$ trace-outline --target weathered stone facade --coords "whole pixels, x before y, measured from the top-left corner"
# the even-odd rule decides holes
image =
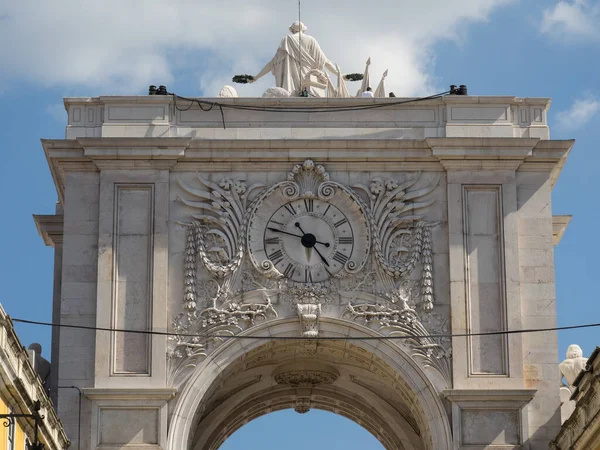
[[[179,333],[175,337],[63,328],[53,336],[59,383],[81,386],[85,393],[81,449],[112,448],[215,449],[240,426],[257,416],[282,408],[331,410],[357,421],[390,449],[545,448],[561,427],[556,334],[460,335],[556,325],[553,248],[569,220],[551,215],[551,190],[574,142],[550,140],[546,119],[548,99],[456,96],[405,104],[395,99],[220,99],[221,104],[203,107],[168,96],[65,99],[69,117],[66,140],[43,140],[62,208],[62,218],[39,220],[42,234],[62,221],[63,233],[55,300],[59,322],[110,328]],[[72,394],[60,392],[59,411],[70,430],[75,428]],[[294,108],[309,105],[320,110],[308,113]],[[377,106],[371,110],[350,109],[367,105]]]
[[[551,444],[552,450],[571,450],[596,449],[600,448],[600,346],[596,348],[588,360],[586,368],[579,373],[572,386],[574,391],[571,396],[571,400],[576,403],[569,417],[564,423],[557,437]]]

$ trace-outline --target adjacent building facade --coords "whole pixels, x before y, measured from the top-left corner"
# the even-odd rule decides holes
[[[571,400],[575,401],[575,407],[569,418],[565,421],[561,430],[551,446],[552,450],[595,450],[600,449],[600,347],[596,347],[587,362],[586,368],[580,372],[573,384],[574,391],[571,396]]]
[[[238,428],[259,415],[291,407],[301,414],[315,407],[344,415],[369,430],[388,449],[424,450],[489,449],[546,449],[561,429],[557,334],[477,334],[556,326],[553,250],[569,220],[552,214],[551,191],[574,141],[551,140],[547,123],[548,99],[455,96],[405,103],[400,99],[201,99],[200,104],[171,96],[65,98],[68,121],[65,140],[42,140],[59,199],[56,215],[35,217],[46,242],[56,247],[54,321],[63,324],[157,333],[150,334],[57,328],[53,337],[54,384],[79,386],[85,395],[80,419],[75,413],[76,391],[58,390],[58,411],[71,438],[81,429],[80,449],[216,449]]]
[[[38,438],[46,450],[64,450],[69,447],[70,443],[65,433],[61,422],[57,416],[52,403],[46,393],[43,385],[31,362],[30,357],[17,338],[11,321],[0,305],[0,415],[9,415],[13,414],[28,415],[36,414],[36,401],[40,404],[39,413],[42,417],[38,430]],[[0,449],[7,450],[28,450],[27,444],[35,444],[35,427],[33,418],[27,417],[7,418],[0,418]]]

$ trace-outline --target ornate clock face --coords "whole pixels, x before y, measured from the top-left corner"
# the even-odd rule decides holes
[[[347,194],[339,193],[326,201],[314,198],[301,198],[286,202],[270,201],[259,207],[250,225],[249,240],[250,254],[256,264],[264,269],[272,267],[285,277],[296,282],[307,283],[324,281],[344,271],[352,272],[363,266],[368,250],[368,232],[367,223],[359,207]]]

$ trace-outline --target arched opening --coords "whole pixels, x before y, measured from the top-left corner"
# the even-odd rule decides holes
[[[225,441],[239,429],[255,419],[273,412],[289,409],[302,413],[312,410],[323,410],[348,418],[368,431],[388,450],[446,450],[451,448],[450,428],[447,413],[436,390],[423,371],[398,345],[384,341],[349,341],[342,338],[351,334],[358,336],[366,334],[359,326],[344,321],[330,320],[321,324],[321,335],[341,338],[337,340],[265,340],[230,341],[221,346],[197,368],[181,392],[172,414],[169,435],[169,450],[218,450]],[[252,330],[258,335],[290,335],[298,325],[288,320],[280,320]]]
[[[349,419],[337,414],[322,410],[312,409],[307,414],[298,414],[294,410],[288,409],[271,413],[256,419],[243,426],[231,435],[218,450],[233,450],[243,448],[260,448],[264,450],[299,450],[309,448],[316,450],[383,450],[383,445],[371,434],[365,429]]]

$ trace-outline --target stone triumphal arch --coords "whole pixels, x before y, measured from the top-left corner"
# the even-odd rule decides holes
[[[233,341],[219,349],[214,356],[197,367],[182,393],[172,418],[172,431],[169,437],[169,448],[217,449],[224,440],[241,426],[259,416],[282,409],[292,408],[301,414],[314,407],[343,415],[365,428],[381,441],[385,448],[412,449],[451,448],[451,435],[448,417],[437,391],[423,370],[401,348],[388,342],[356,340],[350,341],[341,340],[312,341],[288,340],[253,340],[246,345]],[[377,335],[339,320],[326,320],[321,323],[323,337],[340,338],[350,335],[358,338]],[[289,331],[296,328],[294,323],[288,319],[278,319],[268,325],[260,326],[248,335],[289,336]],[[187,411],[197,411],[193,416]],[[228,361],[225,366],[219,361]]]
[[[367,429],[388,449],[425,450],[546,448],[560,425],[556,335],[478,334],[487,332],[555,326],[553,249],[568,221],[551,213],[551,190],[573,142],[550,140],[546,119],[549,99],[449,96],[406,103],[390,98],[247,98],[220,98],[209,108],[169,96],[69,98],[66,139],[42,141],[60,200],[54,215],[35,216],[41,235],[55,250],[54,322],[157,333],[151,334],[54,328],[51,387],[73,447],[82,449],[215,450],[239,427],[256,417],[287,407],[301,413],[313,408],[340,413]],[[76,390],[56,389],[57,385],[82,388],[81,417]],[[309,101],[315,112],[295,112]]]

